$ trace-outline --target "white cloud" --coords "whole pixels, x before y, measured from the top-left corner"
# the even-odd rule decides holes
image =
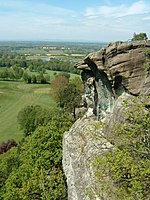
[[[149,36],[150,32],[150,28],[149,23],[150,17],[150,2],[144,1],[137,1],[129,5],[125,4],[115,5],[115,6],[110,3],[112,2],[108,2],[109,4],[98,6],[100,7],[90,7],[85,10],[84,15],[84,25],[94,31],[97,31],[100,36],[100,34],[107,39],[108,38],[112,38],[112,40],[117,40],[122,38],[122,40],[126,40],[130,39],[133,35],[134,32],[146,32]]]
[[[85,12],[85,17],[90,18],[95,17],[102,16],[106,18],[115,18],[127,16],[143,14],[150,12],[150,5],[145,3],[144,1],[138,1],[129,6],[123,4],[118,6],[103,6],[87,8]]]

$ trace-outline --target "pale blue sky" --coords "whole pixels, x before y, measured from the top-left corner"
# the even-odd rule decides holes
[[[150,0],[125,0],[62,0],[0,0],[0,40],[50,40],[93,41],[97,41],[101,42],[106,41],[127,40],[132,38],[134,32],[138,33],[141,32],[146,32],[150,38]]]

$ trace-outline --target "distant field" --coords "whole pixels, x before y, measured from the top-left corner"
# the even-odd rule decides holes
[[[29,54],[33,55],[38,54],[46,54],[46,51],[42,50],[44,49],[38,48],[21,48],[23,49],[15,50],[16,53],[21,54]]]
[[[34,60],[34,59],[36,60],[45,58],[49,58],[50,57],[55,59],[66,60],[72,60],[70,61],[74,60],[78,62],[78,60],[80,60],[86,56],[86,54],[65,54],[59,53],[61,54],[52,53],[48,53],[44,55],[40,54],[36,54],[34,55],[24,54],[26,55],[26,59],[29,60]]]
[[[14,139],[18,141],[23,137],[23,133],[21,129],[20,131],[19,125],[17,121],[17,116],[19,111],[26,106],[34,104],[35,105],[41,105],[47,107],[54,107],[57,105],[56,104],[53,100],[50,95],[50,85],[32,84],[26,84],[22,82],[2,81],[0,81],[0,143],[9,139]]]

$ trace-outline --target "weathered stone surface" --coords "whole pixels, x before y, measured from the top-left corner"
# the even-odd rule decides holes
[[[148,59],[146,52],[150,47],[150,42],[140,41],[138,42],[132,42],[126,43],[122,42],[118,42],[111,44],[106,48],[90,54],[81,62],[76,65],[77,69],[83,70],[81,74],[85,90],[84,100],[87,106],[87,111],[82,119],[79,119],[72,127],[69,132],[65,133],[63,143],[63,167],[67,178],[68,190],[68,200],[112,200],[112,195],[108,194],[103,194],[101,187],[94,179],[94,171],[93,162],[96,155],[100,156],[101,155],[110,148],[113,148],[111,144],[103,137],[111,133],[111,126],[119,119],[124,120],[122,117],[122,100],[134,97],[135,99],[138,94],[150,95],[150,55]],[[101,120],[106,122],[105,130],[104,128],[102,133],[101,127],[94,129],[94,125],[98,122],[94,120]]]
[[[119,96],[124,92],[126,92],[135,96],[143,93],[147,95],[150,94],[150,80],[149,71],[150,59],[146,57],[146,51],[149,47],[150,50],[150,42],[140,41],[135,42],[128,42],[130,43],[117,42],[108,46],[105,50],[104,48],[97,52],[92,53],[85,57],[84,61],[77,63],[75,67],[82,70],[82,78],[84,83],[85,89],[85,100],[86,98],[88,108],[93,108],[93,113],[99,118],[103,117],[106,113],[111,111],[113,107],[115,99]],[[92,84],[88,84],[90,78],[94,79]]]
[[[83,117],[83,118],[78,120],[72,127],[69,132],[65,133],[64,137],[63,146],[63,165],[64,171],[67,177],[68,193],[68,199],[71,200],[81,200],[100,199],[96,193],[96,191],[99,191],[99,183],[98,186],[95,182],[94,175],[93,163],[95,156],[102,153],[103,152],[112,147],[112,145],[103,138],[99,140],[96,140],[96,134],[100,135],[101,133],[102,135],[100,128],[98,134],[96,131],[95,126],[94,126],[96,122],[92,119],[91,118]],[[101,196],[106,197],[107,195],[101,192]],[[107,199],[109,200],[108,196]]]
[[[80,62],[76,64],[76,68],[80,70],[90,70],[89,66],[85,63],[84,62]]]
[[[115,108],[113,113],[107,114],[103,120],[106,124],[105,129],[105,134],[102,132],[102,128],[99,122],[90,117],[86,115],[82,118],[77,120],[70,130],[64,134],[63,145],[63,167],[65,174],[67,178],[68,192],[68,199],[71,200],[112,200],[112,194],[107,193],[103,193],[101,189],[101,185],[95,179],[94,173],[95,171],[93,163],[96,157],[100,156],[111,148],[113,148],[113,145],[105,139],[105,135],[108,134],[110,133],[112,124],[116,122],[120,118],[122,117],[121,113],[122,109],[122,103],[124,100],[133,97],[130,94],[124,93],[116,100],[114,108]]]
[[[131,49],[126,50],[126,46],[123,52],[123,49],[121,49],[122,51],[121,53],[116,50],[117,51],[115,56],[109,52],[106,55],[106,66],[107,66],[110,73],[113,78],[119,75],[120,76],[122,77],[122,83],[124,86],[130,93],[137,94],[141,93],[145,84],[145,80],[148,74],[148,73],[144,65],[145,61],[145,53],[142,49],[141,47],[134,49],[132,48],[135,46],[131,46],[130,45]]]

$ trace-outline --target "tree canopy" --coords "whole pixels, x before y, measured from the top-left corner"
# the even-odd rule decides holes
[[[77,88],[75,84],[71,83],[69,83],[64,89],[62,93],[61,107],[65,109],[64,110],[69,112],[72,113],[73,113],[74,118],[76,118],[75,109],[75,108],[79,107],[81,100],[81,93]]]
[[[78,81],[81,79],[75,78],[70,82],[69,83],[69,79],[65,76],[59,75],[61,76],[57,76],[51,83],[51,89],[52,87],[54,97],[59,106],[60,107],[64,109],[64,110],[68,112],[73,113],[74,118],[76,117],[75,114],[75,108],[76,108],[80,105],[81,99],[81,95],[83,91],[82,89],[83,89],[81,81]]]
[[[54,98],[60,107],[62,99],[62,94],[65,87],[68,83],[70,81],[64,76],[57,76],[51,83],[51,87],[53,91],[53,93],[52,93]]]
[[[42,106],[36,105],[31,105],[24,107],[18,114],[18,121],[20,125],[20,128],[23,129],[24,132],[26,136],[29,135],[34,132],[36,128],[40,125],[46,125],[51,119],[53,114],[54,114],[52,110],[50,111],[47,109],[40,107]]]
[[[39,200],[56,200],[60,199],[65,200],[67,199],[67,193],[66,182],[64,174],[62,168],[62,143],[63,133],[69,129],[73,122],[69,115],[61,112],[56,112],[53,116],[49,121],[49,125],[37,127],[35,131],[30,135],[25,137],[25,139],[18,146],[11,149],[4,154],[0,155],[0,199],[3,200]]]

